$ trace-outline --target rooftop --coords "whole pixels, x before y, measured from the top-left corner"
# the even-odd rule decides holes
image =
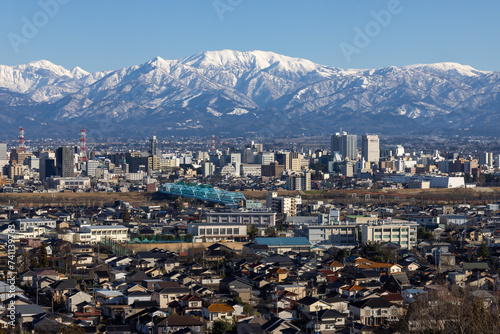
[[[311,246],[311,244],[306,237],[281,237],[265,238],[259,237],[254,240],[257,244],[264,244],[270,246]]]

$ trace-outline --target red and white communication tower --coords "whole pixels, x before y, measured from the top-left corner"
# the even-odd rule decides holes
[[[211,152],[214,153],[215,151],[215,136],[216,135],[212,134],[211,143]]]
[[[19,129],[19,151],[21,152],[25,152],[25,136],[24,128],[20,126]]]
[[[80,129],[80,146],[81,160],[86,160],[86,140],[87,142],[86,135],[86,130],[84,127],[81,131]]]

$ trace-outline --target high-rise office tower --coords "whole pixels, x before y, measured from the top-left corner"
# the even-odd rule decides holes
[[[350,135],[345,132],[341,133],[336,133],[331,136],[331,147],[332,155],[334,151],[335,152],[340,152],[343,159],[347,158],[351,160],[357,160],[357,135]]]
[[[366,162],[378,162],[380,157],[379,140],[378,135],[363,135],[362,138],[362,156]]]
[[[481,152],[479,156],[479,165],[482,166],[486,165],[487,166],[491,167],[493,164],[493,153],[491,152]]]
[[[300,171],[301,169],[301,159],[302,157],[300,153],[296,152],[291,152],[289,156],[289,169],[295,171]]]
[[[3,167],[8,164],[7,153],[7,144],[5,143],[0,143],[0,172]]]
[[[331,152],[333,156],[334,154],[334,152],[341,152],[342,140],[342,136],[340,133],[336,133],[331,135]]]
[[[74,177],[74,155],[75,149],[72,147],[59,147],[56,151],[56,175],[63,177]]]
[[[283,165],[285,170],[289,169],[290,162],[289,161],[290,156],[288,152],[282,152],[275,154],[275,161],[278,162],[279,165]]]
[[[150,140],[150,148],[149,153],[152,155],[159,156],[160,154],[159,150],[158,141],[157,137],[154,134]]]
[[[341,154],[342,154],[344,158],[348,158],[351,160],[356,160],[357,158],[357,135],[352,135],[344,134],[342,137],[342,147]]]
[[[56,174],[55,160],[51,158],[43,157],[39,159],[39,171],[40,181],[44,182],[47,177],[55,176]]]

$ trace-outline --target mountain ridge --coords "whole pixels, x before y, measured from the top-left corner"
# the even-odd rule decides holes
[[[176,134],[222,132],[254,135],[291,135],[311,132],[328,134],[334,128],[342,127],[354,132],[373,131],[380,133],[405,132],[407,126],[416,131],[478,131],[482,133],[494,133],[499,124],[500,90],[500,72],[478,70],[470,66],[449,62],[368,69],[343,69],[317,64],[305,59],[290,57],[267,51],[246,51],[223,50],[204,52],[175,60],[166,60],[158,56],[141,64],[115,70],[90,73],[78,67],[69,70],[45,60],[12,66],[0,65],[0,130],[7,131],[19,124],[28,129],[43,129],[39,124],[52,123],[71,131],[80,126],[103,128],[99,123],[106,123],[106,129],[94,130],[95,134],[116,136],[125,132],[139,136],[146,130]]]

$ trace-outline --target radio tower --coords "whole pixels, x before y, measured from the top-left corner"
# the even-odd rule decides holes
[[[215,136],[216,135],[212,134],[211,143],[211,152],[214,153],[215,151]]]
[[[19,151],[21,152],[25,152],[25,137],[24,128],[20,126],[19,129]]]
[[[81,160],[84,161],[86,160],[86,130],[84,127],[81,131],[80,129],[80,146]]]

